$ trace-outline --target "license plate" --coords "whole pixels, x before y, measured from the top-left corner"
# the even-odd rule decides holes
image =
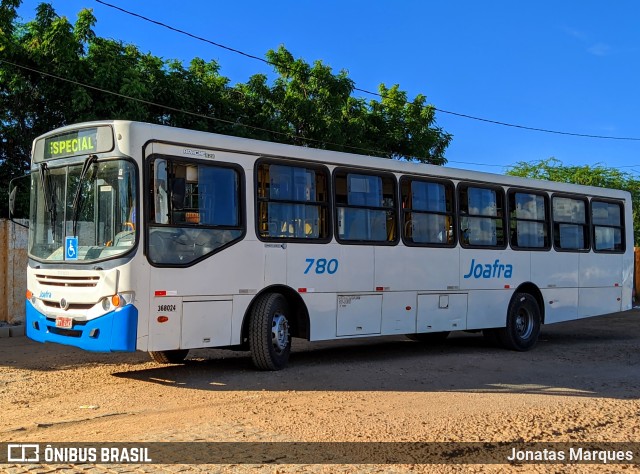
[[[55,326],[59,328],[63,328],[68,329],[72,328],[73,322],[73,318],[69,317],[65,317],[57,316],[55,322]]]

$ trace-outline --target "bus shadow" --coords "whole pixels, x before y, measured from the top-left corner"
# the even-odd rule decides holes
[[[42,372],[50,372],[74,369],[80,367],[106,367],[111,366],[116,367],[125,364],[133,366],[149,365],[149,354],[139,352],[135,353],[105,353],[89,352],[75,347],[49,343],[40,343],[24,337],[7,338],[0,339],[0,367],[30,370]]]
[[[538,346],[533,351],[521,353],[495,347],[478,334],[455,333],[443,344],[432,346],[398,337],[361,340],[323,342],[311,344],[295,340],[289,365],[285,370],[274,372],[261,372],[254,369],[249,354],[217,350],[193,352],[184,364],[113,373],[114,376],[152,383],[210,391],[385,391],[412,392],[526,393],[559,396],[600,397],[626,399],[640,398],[640,357],[638,332],[633,333],[604,321],[608,329],[584,326],[574,323],[544,327]]]

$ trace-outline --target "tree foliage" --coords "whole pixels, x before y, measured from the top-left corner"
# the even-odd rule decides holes
[[[615,168],[607,167],[598,164],[594,166],[585,165],[577,166],[565,166],[559,159],[551,158],[532,163],[524,162],[517,163],[507,174],[515,176],[568,183],[624,190],[630,192],[632,196],[634,239],[636,245],[640,244],[640,181],[630,174]]]
[[[452,137],[436,125],[434,108],[427,104],[425,96],[419,95],[410,101],[400,87],[379,85],[380,100],[369,100],[354,96],[354,84],[345,71],[335,72],[320,60],[310,64],[294,56],[282,46],[265,54],[277,76],[271,82],[265,74],[252,75],[247,82],[233,85],[221,74],[218,62],[194,58],[188,65],[176,60],[166,60],[140,50],[134,45],[96,36],[93,29],[97,21],[90,9],[82,9],[73,25],[66,17],[60,17],[49,3],[40,4],[32,21],[22,24],[17,21],[16,9],[21,0],[0,0],[0,60],[0,98],[0,192],[5,194],[10,178],[23,174],[28,168],[31,142],[36,136],[58,127],[84,121],[106,119],[127,119],[314,147],[440,164],[447,162],[443,155]],[[0,215],[6,215],[6,202],[0,200]]]

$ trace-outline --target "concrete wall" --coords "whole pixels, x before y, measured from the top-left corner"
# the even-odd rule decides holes
[[[25,322],[25,303],[28,235],[28,230],[6,219],[0,219],[0,321],[12,323]]]

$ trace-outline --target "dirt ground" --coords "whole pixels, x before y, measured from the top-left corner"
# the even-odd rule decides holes
[[[442,345],[430,346],[400,337],[315,343],[295,340],[289,368],[278,372],[256,372],[247,353],[216,350],[192,351],[185,365],[162,366],[150,361],[147,354],[94,354],[63,346],[36,343],[24,337],[0,339],[0,442],[238,441],[441,442],[515,441],[530,442],[640,442],[640,311],[635,311],[544,327],[536,350],[520,354],[491,346],[479,334],[455,333]],[[411,465],[239,465],[97,466],[1,466],[7,472],[179,472],[302,472],[502,472],[506,466],[473,464]],[[605,472],[636,471],[637,465],[536,465],[508,466],[509,470],[524,472]]]

